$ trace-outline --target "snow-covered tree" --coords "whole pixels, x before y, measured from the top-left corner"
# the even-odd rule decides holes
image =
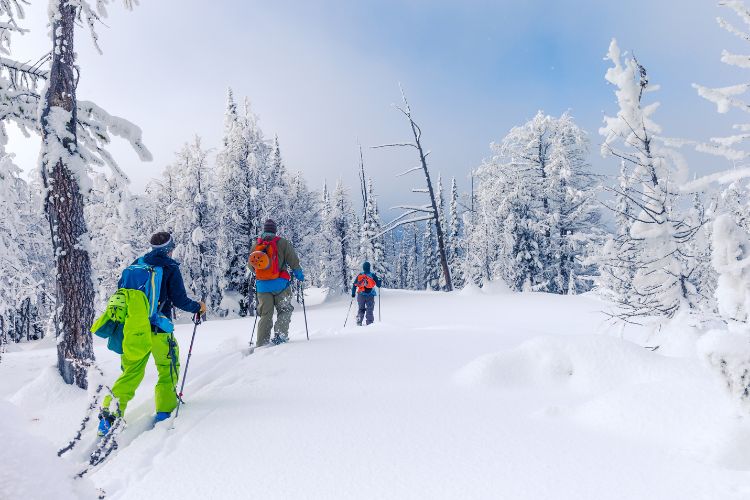
[[[193,142],[185,145],[178,154],[173,165],[176,185],[176,200],[170,208],[175,224],[173,236],[176,242],[175,257],[182,264],[181,268],[186,287],[195,297],[209,304],[216,305],[219,299],[215,269],[216,259],[216,246],[211,235],[215,234],[216,224],[214,216],[214,200],[211,194],[211,184],[210,167],[207,160],[208,152],[202,147],[200,137],[196,136]]]
[[[246,119],[238,114],[232,91],[229,88],[225,113],[223,145],[216,158],[216,176],[218,209],[216,215],[218,226],[217,249],[217,263],[218,285],[222,294],[222,313],[234,310],[241,315],[254,312],[250,309],[253,302],[250,279],[245,276],[245,268],[250,249],[254,246],[258,231],[256,216],[257,212],[257,172],[252,169],[250,158],[250,147]]]
[[[76,62],[74,39],[76,20],[88,27],[98,50],[96,25],[107,13],[105,6],[112,0],[98,0],[95,7],[87,0],[51,0],[47,8],[51,51],[32,66],[5,58],[0,69],[0,99],[4,104],[0,120],[13,121],[24,130],[39,133],[42,138],[40,171],[46,192],[45,209],[50,222],[52,244],[55,252],[57,299],[54,325],[60,338],[58,345],[58,368],[65,382],[87,388],[86,372],[93,359],[92,340],[89,329],[94,317],[93,302],[94,297],[84,214],[84,197],[90,186],[88,175],[92,167],[108,166],[114,175],[123,175],[106,149],[113,135],[126,139],[144,161],[151,157],[141,142],[141,131],[127,121],[109,114],[95,103],[79,100],[76,93],[79,78],[83,72]],[[0,2],[0,51],[9,55],[11,34],[28,32],[19,26],[18,19],[24,18],[21,1]],[[125,7],[133,8],[134,0],[124,0]],[[5,128],[1,127],[2,143],[6,142]]]
[[[97,310],[103,311],[110,295],[116,291],[121,271],[135,259],[141,242],[147,241],[150,235],[142,233],[138,225],[130,193],[127,187],[119,185],[120,179],[102,174],[95,174],[93,181],[93,186],[85,207],[85,214],[90,236],[92,276],[95,289]]]
[[[362,224],[360,228],[360,260],[366,260],[372,263],[373,271],[380,277],[384,284],[390,283],[391,278],[389,265],[386,260],[385,241],[382,231],[378,207],[372,179],[368,179],[366,186],[366,191],[365,204]]]
[[[447,236],[448,244],[448,262],[453,282],[455,288],[463,288],[465,284],[464,273],[464,264],[463,260],[464,254],[461,227],[461,217],[459,213],[459,195],[456,180],[454,177],[451,182],[450,217]]]
[[[339,264],[341,251],[341,243],[336,233],[336,229],[333,217],[334,211],[330,193],[325,182],[321,194],[320,207],[321,205],[321,228],[319,236],[319,266],[320,272],[319,281],[319,285],[327,289],[332,292],[338,293],[340,289],[341,277],[341,269]]]
[[[433,290],[441,290],[440,278],[441,274],[440,267],[440,262],[437,256],[437,251],[433,225],[428,220],[425,224],[422,243],[422,268],[423,274],[420,289]]]
[[[301,172],[297,172],[291,179],[287,193],[287,212],[284,229],[284,237],[288,239],[294,247],[306,276],[306,280],[311,283],[318,283],[320,276],[320,271],[318,267],[318,257],[320,240],[318,236],[321,230],[320,213],[320,205],[316,199],[316,194],[309,191],[305,180]]]
[[[585,262],[592,248],[591,241],[598,230],[599,216],[595,198],[597,183],[586,160],[588,143],[584,133],[567,113],[555,119],[540,112],[523,126],[514,127],[501,143],[491,145],[496,155],[475,172],[479,182],[477,195],[476,212],[471,214],[466,228],[469,274],[475,282],[502,277],[512,289],[542,291],[561,294],[586,290],[590,286],[581,279],[590,272]]]
[[[599,130],[605,139],[601,149],[604,156],[614,156],[625,162],[627,170],[614,192],[628,200],[630,215],[620,214],[630,220],[627,230],[621,229],[625,241],[621,242],[622,255],[628,262],[615,265],[614,269],[604,271],[610,275],[619,272],[623,266],[632,268],[633,278],[627,295],[616,295],[615,299],[622,310],[618,315],[622,319],[649,316],[672,318],[681,307],[692,308],[707,297],[701,283],[695,281],[694,269],[700,264],[690,252],[690,242],[706,221],[689,219],[678,206],[680,202],[676,186],[685,181],[686,171],[682,158],[660,138],[661,129],[651,118],[659,103],[644,103],[647,95],[658,88],[650,82],[645,68],[633,57],[623,57],[617,44],[613,39],[607,57],[614,65],[606,72],[606,80],[614,86],[619,109],[615,116],[605,116],[605,126]]]
[[[750,88],[746,82],[735,85],[723,87],[709,87],[697,84],[693,85],[699,95],[716,105],[718,112],[724,114],[734,109],[750,113],[750,108],[747,101],[741,98]],[[738,124],[733,126],[736,134],[726,137],[714,137],[707,143],[698,143],[697,148],[700,151],[724,157],[732,161],[738,161],[745,160],[748,156],[748,152],[739,148],[750,136],[750,124]],[[719,5],[731,9],[744,24],[746,30],[750,28],[750,11],[742,0],[721,1]],[[727,65],[744,69],[750,68],[750,55],[732,53],[727,50],[722,50],[721,61]],[[722,16],[716,19],[721,28],[745,41],[750,43],[750,34],[736,27]]]
[[[20,170],[13,162],[11,156],[3,153],[0,157],[0,213],[5,214],[0,219],[0,267],[3,271],[0,275],[0,344],[40,338],[44,335],[45,325],[54,305],[53,283],[50,279],[52,272],[52,260],[51,247],[44,236],[45,226],[41,197],[38,190],[20,177]]]

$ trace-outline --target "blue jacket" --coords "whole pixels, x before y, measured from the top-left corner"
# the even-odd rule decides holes
[[[163,273],[158,306],[163,314],[169,318],[173,318],[173,307],[176,307],[187,312],[196,313],[200,311],[200,304],[188,297],[179,267],[179,263],[160,251],[151,251],[143,256],[144,262],[149,265],[162,267]]]

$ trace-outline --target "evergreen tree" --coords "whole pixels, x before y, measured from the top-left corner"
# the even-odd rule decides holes
[[[513,128],[501,143],[493,145],[495,156],[475,172],[479,182],[475,214],[471,213],[467,227],[467,246],[472,249],[466,265],[472,280],[481,283],[489,279],[503,278],[512,289],[542,291],[563,294],[588,290],[589,284],[581,278],[594,273],[586,262],[593,246],[589,244],[599,233],[599,216],[595,197],[597,182],[586,161],[588,144],[584,134],[567,114],[555,119],[540,112],[523,126]]]
[[[423,269],[422,281],[420,289],[433,290],[441,290],[439,259],[438,261],[433,225],[429,220],[425,224],[422,248],[422,271]]]
[[[239,116],[231,87],[228,91],[224,120],[224,131],[221,148],[216,158],[217,210],[218,235],[216,244],[217,248],[217,263],[218,285],[222,295],[220,314],[234,313],[239,315],[254,314],[252,307],[254,303],[250,280],[246,275],[245,270],[249,249],[253,247],[257,233],[256,221],[257,179],[249,161],[250,147],[247,132],[247,122],[245,117]]]
[[[620,229],[626,240],[622,246],[628,253],[620,254],[629,260],[606,272],[612,275],[623,267],[632,267],[633,279],[627,295],[615,295],[615,299],[621,309],[617,316],[625,320],[638,317],[673,317],[681,307],[694,309],[703,295],[700,283],[695,283],[693,270],[699,265],[695,255],[691,255],[690,242],[700,230],[704,221],[690,220],[679,208],[680,200],[674,186],[684,175],[680,159],[675,151],[666,146],[660,138],[661,129],[651,118],[658,104],[646,104],[644,100],[646,95],[655,89],[649,80],[645,69],[634,57],[626,57],[624,61],[617,43],[613,40],[609,48],[608,59],[614,64],[606,73],[606,79],[615,86],[619,109],[616,116],[605,118],[605,126],[599,131],[605,138],[601,152],[606,156],[612,155],[625,160],[630,169],[626,175],[624,185],[614,188],[633,205],[627,230]]]
[[[92,251],[91,256],[92,275],[95,291],[95,302],[97,310],[101,311],[105,309],[109,296],[116,291],[121,272],[136,258],[140,241],[147,241],[149,237],[138,233],[137,221],[130,194],[126,186],[121,186],[116,177],[99,174],[94,177],[93,188],[86,203],[85,211]]]
[[[20,170],[9,155],[1,154],[0,159],[0,210],[4,215],[0,219],[0,267],[3,271],[0,275],[0,344],[41,338],[44,334],[44,325],[53,309],[54,287],[51,247],[45,237],[45,226],[39,191],[20,177]]]
[[[212,216],[214,212],[214,201],[211,196],[211,181],[207,159],[208,152],[202,148],[201,140],[197,135],[193,143],[185,145],[178,154],[174,166],[177,188],[177,197],[171,208],[175,223],[173,236],[177,245],[174,256],[182,265],[182,272],[187,290],[201,300],[215,307],[219,300],[218,285],[214,271],[216,262],[216,247],[209,235],[215,234],[216,222]]]
[[[458,208],[459,201],[456,180],[454,177],[451,182],[450,221],[446,227],[448,228],[447,239],[448,262],[454,287],[460,289],[464,287],[463,252],[461,237],[461,221]]]

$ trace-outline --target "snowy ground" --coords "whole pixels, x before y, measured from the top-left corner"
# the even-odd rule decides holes
[[[467,290],[450,294],[385,291],[382,304],[383,322],[366,328],[342,325],[349,299],[308,305],[311,340],[306,342],[300,307],[294,317],[291,343],[243,356],[252,320],[212,321],[199,327],[185,393],[187,402],[173,430],[166,424],[151,430],[153,367],[129,409],[128,425],[115,456],[87,479],[73,481],[82,453],[60,460],[54,454],[74,433],[88,403],[87,394],[61,384],[54,368],[54,346],[48,341],[4,354],[0,369],[0,499],[95,498],[99,487],[112,499],[339,498],[432,498],[720,500],[750,499],[750,425],[740,417],[718,381],[695,357],[667,357],[623,340],[603,323],[602,304],[590,298],[505,293],[499,288],[493,291]],[[118,361],[97,338],[97,357],[110,382],[118,375]],[[179,326],[178,339],[186,355],[191,326]]]

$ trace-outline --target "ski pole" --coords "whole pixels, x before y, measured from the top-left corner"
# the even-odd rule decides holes
[[[350,314],[351,309],[354,299],[354,297],[352,297],[348,310],[346,318],[344,323],[344,327],[345,327],[348,321],[348,318]]]
[[[381,300],[382,290],[379,286],[378,289],[378,322],[382,322],[381,307]]]
[[[309,342],[309,333],[307,319],[306,315],[305,298],[304,291],[304,287],[302,282],[299,282],[299,286],[301,291],[302,297],[302,301],[303,311],[305,323],[306,333],[307,339]]]
[[[199,312],[195,314],[193,320],[194,324],[194,328],[189,349],[187,358],[186,360],[185,369],[183,373],[183,377],[179,393],[178,394],[178,404],[176,413],[174,418],[178,417],[180,408],[184,403],[182,399],[184,387],[186,381],[186,377],[192,353],[193,346],[197,329],[197,327],[201,322],[201,317]]]
[[[256,328],[258,317],[258,311],[257,288],[256,290],[255,297],[254,318],[254,322],[253,327],[251,333],[251,337],[249,345],[252,351],[252,347],[254,335]]]

